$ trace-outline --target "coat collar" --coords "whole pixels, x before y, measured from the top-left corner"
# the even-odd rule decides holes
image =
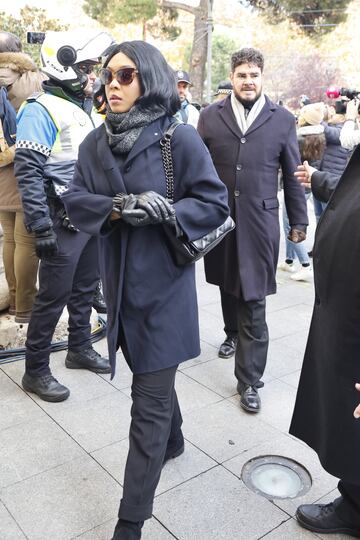
[[[219,107],[219,111],[224,121],[231,131],[239,138],[244,137],[239,127],[232,109],[230,96],[229,96],[221,102],[220,101]],[[246,135],[247,135],[259,128],[262,125],[270,118],[277,107],[266,95],[265,97],[265,104],[262,110],[248,130],[246,131]]]
[[[115,158],[110,148],[106,132],[105,125],[103,125],[96,130],[97,150],[98,157],[111,186],[115,193],[126,193],[125,183]],[[144,129],[128,155],[125,162],[125,168],[138,155],[148,147],[160,141],[170,122],[169,116],[164,116],[153,122]]]

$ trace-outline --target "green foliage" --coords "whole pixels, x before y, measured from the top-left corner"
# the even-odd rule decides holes
[[[306,2],[300,2],[300,0],[238,0],[243,5],[250,6],[262,13],[272,25],[287,19],[294,23],[302,29],[304,33],[311,37],[315,37],[333,30],[336,25],[346,20],[347,16],[345,9],[347,8],[351,0],[313,0],[309,0]]]
[[[216,91],[219,82],[229,79],[230,67],[230,58],[233,52],[234,52],[239,48],[234,40],[224,35],[213,35],[212,58],[212,90]]]
[[[20,17],[16,18],[3,12],[0,12],[0,28],[4,31],[10,32],[18,36],[22,43],[24,52],[30,55],[37,64],[40,65],[40,44],[28,44],[26,41],[26,35],[27,31],[41,32],[45,32],[49,30],[59,31],[66,30],[68,27],[60,23],[60,20],[48,18],[44,9],[26,6],[20,10]]]
[[[162,7],[160,0],[85,0],[83,7],[84,11],[91,17],[107,27],[113,27],[117,24],[140,23],[146,25],[146,29],[155,37],[160,37],[173,40],[180,36],[181,30],[176,24],[178,13],[176,9]]]

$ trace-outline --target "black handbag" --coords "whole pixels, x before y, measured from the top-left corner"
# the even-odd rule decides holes
[[[226,234],[235,228],[235,224],[232,218],[228,216],[225,222],[220,226],[199,239],[192,241],[187,240],[184,236],[177,237],[175,227],[164,225],[163,229],[166,236],[168,247],[174,262],[178,266],[184,266],[195,262],[201,258],[222,241]],[[172,122],[160,142],[162,157],[166,179],[166,186],[167,198],[173,202],[174,197],[174,176],[172,155],[171,148],[171,139],[175,130],[180,123],[178,122]]]

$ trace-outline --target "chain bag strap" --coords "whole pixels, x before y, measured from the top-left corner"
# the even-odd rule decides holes
[[[220,242],[225,236],[229,232],[235,228],[235,224],[230,215],[221,226],[202,237],[194,241],[187,241],[185,237],[177,237],[175,228],[164,224],[163,228],[167,241],[168,247],[174,262],[178,266],[184,266],[195,262],[204,256]],[[166,195],[169,200],[174,201],[174,173],[171,146],[171,139],[175,130],[180,124],[179,122],[172,122],[160,142],[163,163],[166,180]]]

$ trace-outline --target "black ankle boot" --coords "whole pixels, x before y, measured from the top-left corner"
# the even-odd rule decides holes
[[[119,519],[117,523],[115,528],[114,533],[112,540],[141,540],[141,530],[144,522],[142,521],[136,522],[132,522],[121,519]]]

